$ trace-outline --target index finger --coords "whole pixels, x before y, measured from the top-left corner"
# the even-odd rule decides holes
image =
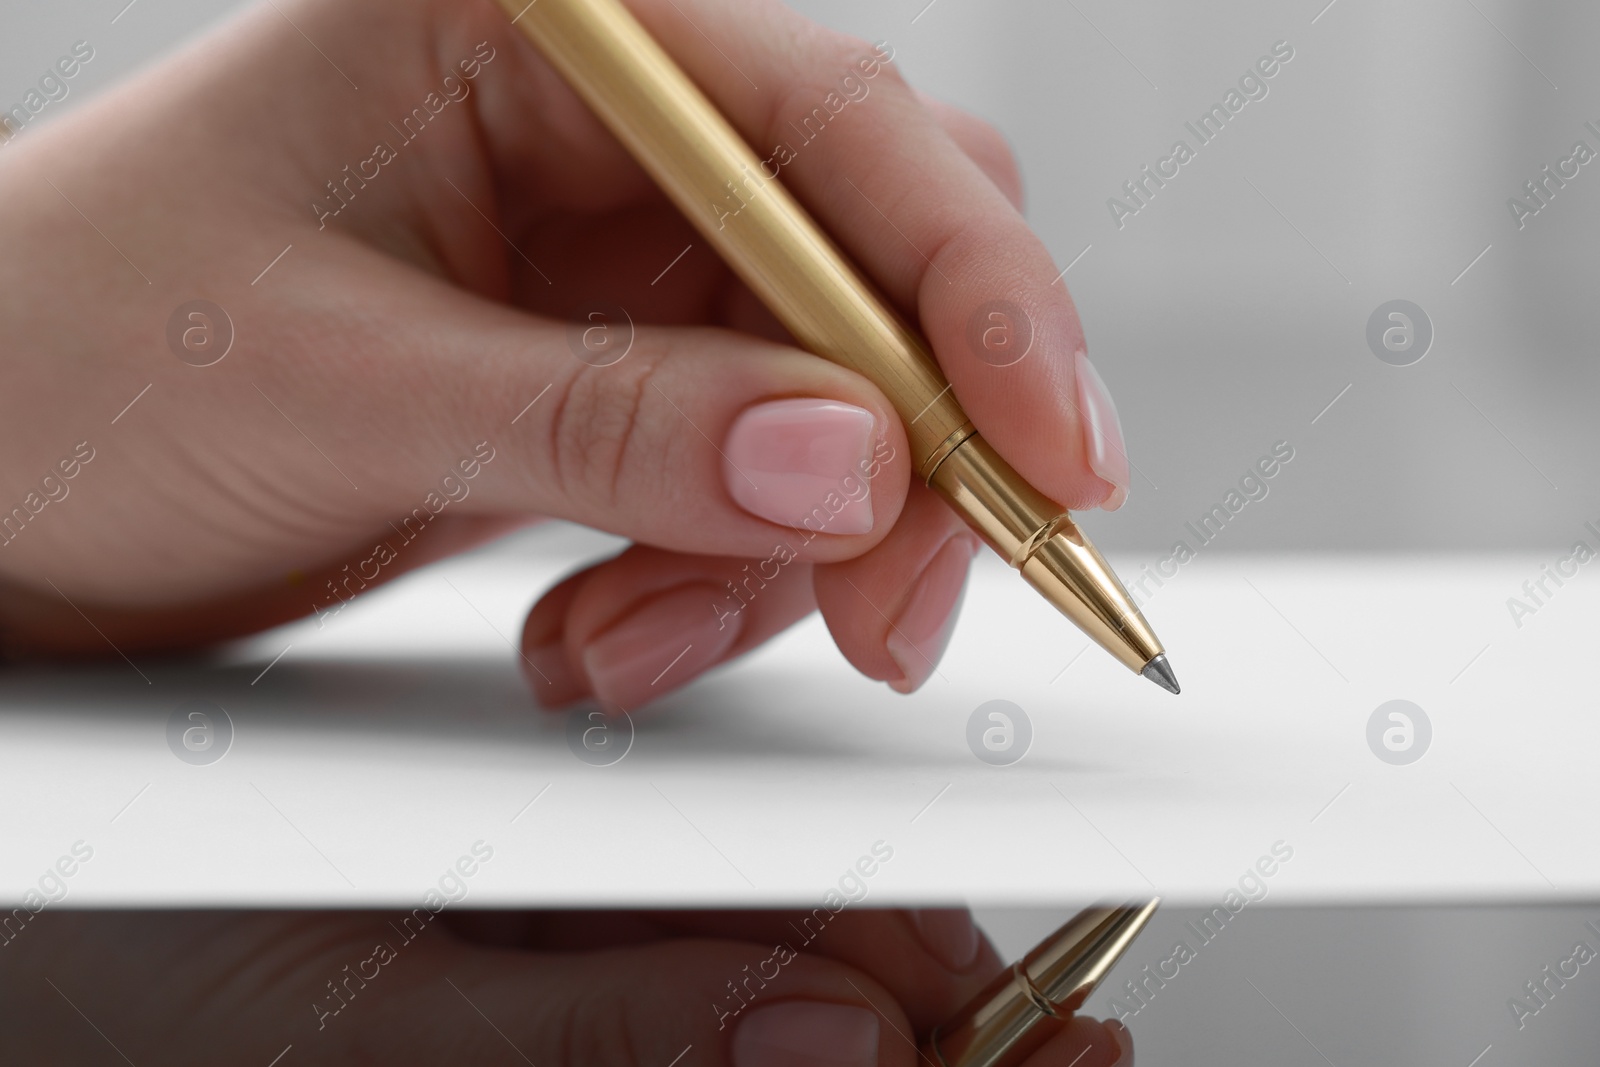
[[[748,140],[757,154],[900,310],[921,327],[969,417],[990,443],[1034,486],[1069,508],[1120,504],[1127,490],[1128,468],[1114,406],[1087,357],[1079,316],[1048,252],[1005,195],[958,146],[900,76],[893,62],[894,42],[872,45],[818,26],[774,0],[632,0],[637,15]]]

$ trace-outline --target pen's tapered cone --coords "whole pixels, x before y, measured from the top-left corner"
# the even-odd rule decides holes
[[[1159,897],[1141,905],[1090,908],[1079,913],[990,984],[951,1020],[935,1029],[922,1052],[937,1067],[1016,1067],[1061,1029],[1100,984],[1156,910]]]
[[[964,435],[928,474],[928,484],[946,498],[982,538],[1052,605],[1133,672],[1140,673],[1165,650],[1120,581],[1097,549],[1061,506],[1030,486],[969,424]]]

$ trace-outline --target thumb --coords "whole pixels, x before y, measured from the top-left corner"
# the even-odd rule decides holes
[[[355,324],[337,306],[326,309],[353,350],[383,352],[389,389],[345,389],[339,407],[324,407],[330,425],[303,429],[314,438],[345,442],[369,465],[367,482],[382,487],[373,497],[397,526],[426,502],[443,507],[442,476],[472,451],[494,460],[461,467],[482,472],[469,487],[453,476],[453,513],[488,515],[535,513],[560,517],[667,549],[762,559],[783,541],[802,559],[849,559],[877,543],[897,519],[910,479],[904,431],[886,398],[865,378],[794,348],[719,329],[645,325],[622,306],[589,307],[580,322],[555,321],[488,301],[404,268],[370,263],[362,278],[364,316]],[[308,401],[297,409],[315,419],[320,409]]]
[[[445,966],[441,990],[418,989],[440,1013],[428,1033],[447,1037],[438,1053],[460,1048],[468,1033],[485,1055],[514,1051],[541,1067],[595,1064],[650,1067],[911,1067],[917,1061],[910,1022],[889,992],[866,974],[834,961],[775,946],[720,940],[674,940],[595,952],[532,955],[463,947]],[[415,1053],[415,1037],[391,1043],[386,1035],[378,1061],[395,1062],[397,1056]]]
[[[459,939],[421,908],[407,917],[365,913],[54,912],[36,920],[0,954],[0,1031],[17,1062],[110,1062],[118,1052],[131,1063],[159,1062],[184,1067],[222,1062],[307,1067],[535,1064],[544,1067],[914,1067],[911,1025],[891,993],[865,973],[812,953],[779,955],[772,944],[720,939],[656,940],[599,950],[554,952],[475,945]],[[613,913],[568,913],[565,932],[582,942],[651,936]]]

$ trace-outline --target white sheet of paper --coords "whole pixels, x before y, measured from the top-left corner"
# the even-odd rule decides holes
[[[818,903],[832,886],[880,903],[963,899],[999,905],[1159,893],[1171,899],[1215,903],[1261,862],[1264,890],[1278,901],[1537,899],[1600,893],[1594,715],[1589,680],[1600,584],[1580,573],[1516,626],[1505,602],[1548,561],[1532,557],[1199,557],[1166,583],[1146,607],[1185,689],[1175,698],[1113,663],[996,560],[980,560],[950,652],[926,687],[908,699],[854,675],[815,618],[755,655],[635,715],[632,748],[613,766],[587,766],[568,748],[566,722],[531,707],[511,648],[532,598],[580,559],[615,542],[554,525],[409,577],[345,609],[336,619],[275,630],[210,666],[114,658],[86,670],[13,668],[0,675],[0,895],[13,902],[41,884],[64,904],[414,905],[439,882],[478,905]],[[167,744],[168,719],[190,699],[222,706],[234,730],[226,756],[207,766],[181,762]],[[1009,767],[981,763],[967,743],[968,718],[990,700],[1013,701],[1032,725],[1027,755]],[[1427,754],[1407,766],[1382,762],[1367,743],[1368,718],[1391,699],[1414,701],[1432,722]],[[477,841],[494,853],[469,876],[445,877]],[[93,857],[49,878],[76,843]],[[1114,559],[1134,581],[1144,560]]]

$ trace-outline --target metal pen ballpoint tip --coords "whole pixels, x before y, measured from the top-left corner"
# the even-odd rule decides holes
[[[922,1047],[923,1056],[936,1067],[1016,1067],[1067,1025],[1071,1017],[1102,982],[1156,910],[1159,897],[1142,904],[1091,907],[1077,914],[994,980],[950,1020],[936,1028]]]
[[[1161,654],[1154,657],[1144,668],[1140,673],[1147,678],[1164,689],[1174,694],[1179,694],[1181,690],[1174,673],[1165,655]]]

